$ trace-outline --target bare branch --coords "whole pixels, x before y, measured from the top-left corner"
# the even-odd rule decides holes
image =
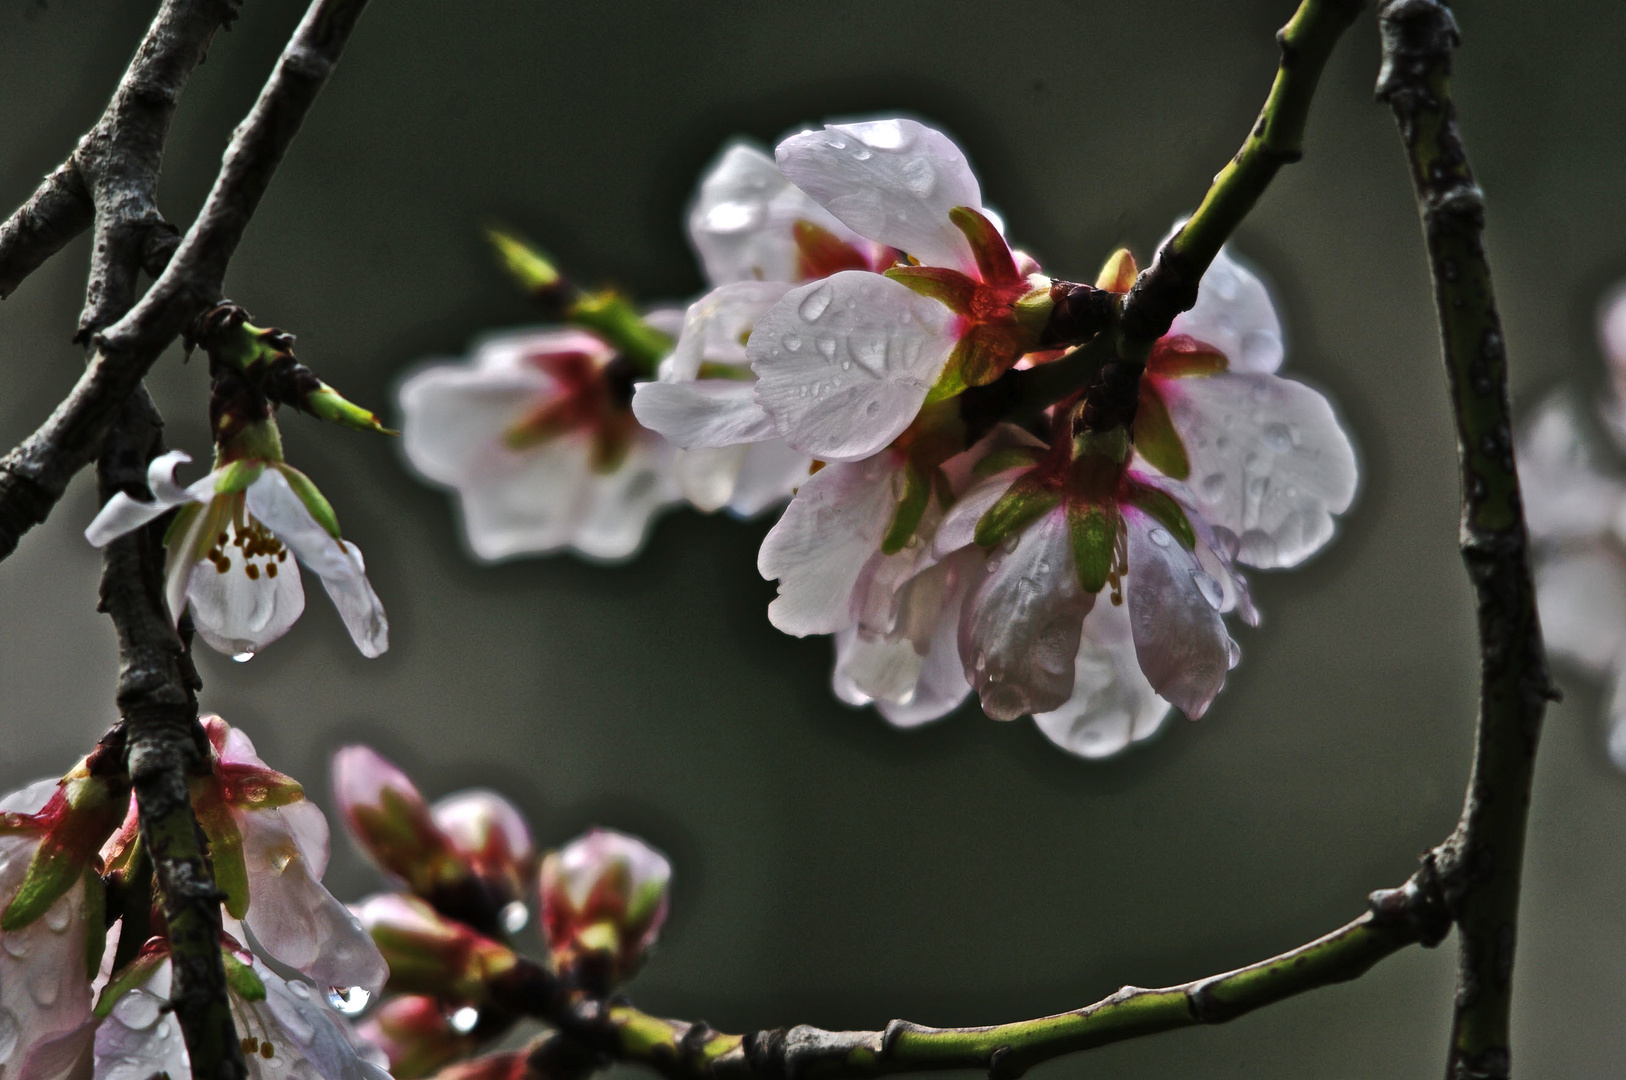
[[[1455,833],[1434,853],[1445,895],[1460,930],[1460,966],[1448,1071],[1450,1078],[1508,1077],[1513,958],[1526,824],[1537,745],[1546,703],[1553,697],[1537,615],[1521,496],[1513,456],[1505,345],[1483,246],[1484,206],[1458,131],[1450,91],[1451,58],[1459,36],[1450,8],[1434,0],[1388,0],[1379,10],[1384,56],[1376,93],[1394,112],[1411,168],[1433,278],[1446,372],[1457,428],[1462,491],[1462,555],[1477,593],[1481,664],[1480,712],[1472,770],[1463,813]]]
[[[341,53],[366,0],[314,0],[250,113],[236,130],[209,198],[159,279],[132,310],[96,338],[97,352],[72,391],[40,428],[0,461],[0,559],[12,553],[23,532],[45,519],[75,473],[93,460],[115,414],[156,360],[196,314],[219,301],[226,266],[285,151]]]

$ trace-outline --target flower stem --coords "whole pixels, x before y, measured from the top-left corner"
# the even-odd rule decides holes
[[[1376,93],[1394,112],[1411,169],[1435,291],[1446,372],[1457,431],[1462,491],[1461,551],[1477,595],[1481,664],[1480,708],[1472,769],[1463,812],[1454,834],[1432,854],[1460,936],[1460,962],[1447,1076],[1507,1077],[1513,960],[1523,852],[1536,749],[1546,702],[1553,698],[1537,615],[1522,505],[1513,457],[1505,346],[1482,242],[1484,207],[1458,132],[1450,90],[1451,56],[1459,38],[1451,10],[1435,0],[1388,0],[1379,10],[1384,56]]]

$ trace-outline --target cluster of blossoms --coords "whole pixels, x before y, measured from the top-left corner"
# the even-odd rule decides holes
[[[1626,288],[1617,286],[1600,307],[1599,335],[1610,384],[1593,408],[1583,407],[1581,395],[1564,388],[1545,398],[1518,434],[1516,453],[1526,520],[1534,546],[1538,610],[1546,645],[1555,655],[1607,681],[1609,692],[1607,750],[1615,766],[1626,770]]]
[[[119,752],[105,743],[61,779],[38,781],[0,801],[0,1070],[21,1080],[143,1080],[156,1075],[191,1076],[181,1029],[169,1014],[172,977],[168,928],[127,782],[118,773]],[[230,1010],[254,1078],[385,1080],[383,1055],[359,1039],[344,1015],[384,986],[386,962],[357,919],[320,884],[329,854],[327,821],[294,780],[265,766],[247,736],[215,716],[202,720],[211,753],[209,775],[192,780],[192,806],[208,839],[218,885],[224,895],[220,948],[228,976]],[[300,972],[312,982],[282,978],[261,957]]]
[[[499,794],[482,790],[463,792],[429,806],[406,774],[367,747],[354,745],[337,752],[333,770],[334,794],[354,838],[398,888],[363,900],[354,910],[388,960],[390,997],[359,1026],[362,1037],[385,1052],[396,1080],[415,1080],[467,1057],[509,1032],[540,967],[513,949],[511,941],[529,922],[528,898],[535,892],[550,969],[557,983],[603,997],[634,975],[655,943],[667,915],[670,865],[662,855],[633,837],[595,828],[539,860],[521,812]],[[495,1053],[460,1066],[458,1075],[493,1077],[523,1076],[529,1051]]]
[[[780,585],[769,619],[788,634],[833,636],[835,694],[905,727],[940,718],[976,691],[986,714],[1004,720],[1030,714],[1053,742],[1088,758],[1109,755],[1156,730],[1172,706],[1201,717],[1240,655],[1224,617],[1258,621],[1240,567],[1293,567],[1324,545],[1355,494],[1357,471],[1351,444],[1323,395],[1277,373],[1284,357],[1280,324],[1264,283],[1224,251],[1202,278],[1197,302],[1153,348],[1143,368],[1107,363],[1093,382],[1027,420],[974,430],[960,404],[967,392],[1067,355],[1051,324],[1073,289],[1044,275],[1032,257],[1010,247],[961,150],[943,134],[909,119],[885,119],[801,132],[781,142],[772,157],[746,144],[730,146],[702,182],[688,225],[712,288],[685,311],[670,349],[632,364],[607,336],[555,330],[489,340],[471,365],[430,368],[402,390],[407,451],[422,474],[460,489],[471,548],[486,558],[571,545],[598,558],[632,554],[655,510],[684,496],[697,507],[749,515],[791,498],[759,553],[758,570]],[[1094,286],[1114,306],[1136,279],[1134,258],[1122,250],[1109,259]],[[629,451],[603,452],[606,430],[645,449],[628,475]]]

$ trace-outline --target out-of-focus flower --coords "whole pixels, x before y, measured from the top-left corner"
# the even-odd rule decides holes
[[[411,465],[424,477],[458,492],[466,540],[476,557],[489,561],[568,548],[602,561],[626,559],[637,551],[655,514],[681,497],[673,473],[673,449],[664,439],[639,425],[630,408],[633,384],[641,373],[600,337],[582,330],[553,328],[497,334],[478,343],[470,360],[429,366],[408,379],[399,390],[404,448]],[[676,313],[650,312],[647,322],[665,332],[677,331]]]
[[[558,971],[575,973],[580,980],[603,982],[606,989],[632,977],[656,941],[668,911],[671,863],[660,853],[634,837],[607,829],[594,829],[545,857],[541,869],[542,926]]]
[[[517,808],[503,796],[488,790],[477,789],[452,794],[431,806],[431,817],[449,840],[454,853],[484,887],[499,910],[520,902],[529,888],[536,865],[536,853],[529,829]],[[516,930],[512,914],[503,916],[506,930]]]
[[[268,955],[312,978],[320,987],[359,987],[371,994],[380,991],[389,972],[383,958],[357,919],[320,884],[329,857],[329,829],[320,809],[304,798],[302,787],[290,778],[269,768],[257,755],[249,736],[216,717],[203,718],[213,751],[211,778],[195,787],[193,798],[199,819],[209,837],[218,883],[227,896],[226,912],[242,920]]]
[[[446,1006],[434,997],[410,994],[396,997],[382,1005],[358,1025],[358,1033],[365,1041],[381,1050],[388,1059],[390,1073],[398,1080],[413,1080],[434,1073],[449,1063],[473,1053],[479,1042],[468,1033],[457,1030],[449,1020]]]
[[[406,993],[422,994],[482,1004],[488,1000],[490,981],[514,969],[518,959],[509,948],[480,934],[462,922],[445,917],[423,900],[402,894],[377,894],[356,905],[354,911],[388,962],[390,989]]]
[[[215,650],[244,660],[286,633],[304,610],[304,592],[292,555],[319,576],[359,651],[372,658],[388,649],[388,626],[382,605],[367,579],[360,550],[342,538],[331,506],[306,475],[284,462],[275,425],[267,421],[239,437],[210,474],[184,488],[173,479],[176,467],[192,459],[179,450],[156,457],[147,472],[152,501],[142,502],[116,492],[86,529],[86,538],[98,548],[178,507],[166,537],[166,600],[173,619],[189,608],[197,633]]]

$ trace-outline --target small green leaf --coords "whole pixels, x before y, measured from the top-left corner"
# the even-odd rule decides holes
[[[340,529],[334,512],[330,504],[306,474],[291,466],[280,462],[276,467],[282,472],[294,492],[300,499],[315,520],[336,539],[340,537]]]
[[[1084,592],[1090,594],[1098,593],[1109,580],[1115,560],[1120,518],[1115,506],[1081,501],[1069,502],[1068,512],[1071,542],[1079,582]]]
[[[1163,398],[1151,380],[1143,378],[1140,383],[1138,404],[1134,424],[1134,440],[1136,449],[1145,460],[1171,479],[1184,481],[1190,476],[1190,462],[1182,440],[1175,428]]]
[[[222,948],[221,952],[228,988],[242,1000],[248,1002],[261,1001],[266,999],[266,987],[259,975],[227,948]]]
[[[496,249],[505,270],[518,281],[523,288],[535,292],[543,292],[558,285],[562,279],[560,272],[545,256],[517,236],[497,228],[488,228],[486,232],[488,238]]]
[[[169,958],[167,948],[159,951],[139,955],[120,971],[115,973],[104,988],[93,1009],[93,1014],[99,1018],[106,1018],[119,999],[127,992],[145,983],[157,966]]]
[[[1018,479],[1006,493],[979,520],[974,533],[974,542],[983,547],[991,547],[1053,509],[1061,500],[1061,492],[1043,485],[1030,474]]]
[[[969,314],[977,284],[965,274],[948,268],[920,266],[898,266],[885,271],[885,276],[905,286],[920,295],[940,302],[958,314]]]
[[[981,478],[992,476],[1012,468],[1023,467],[1030,467],[1043,457],[1044,451],[1037,447],[1009,447],[992,453],[978,461],[973,467],[972,472],[974,476]]]
[[[325,382],[315,390],[307,394],[304,400],[307,409],[320,419],[356,430],[395,435],[399,433],[385,427],[374,413],[351,403]]]
[[[1162,490],[1141,483],[1131,483],[1126,494],[1127,501],[1152,517],[1170,531],[1188,551],[1195,548],[1196,540],[1194,531],[1184,510],[1174,498]]]
[[[19,891],[0,917],[0,932],[12,932],[28,926],[40,917],[80,879],[87,863],[70,850],[52,843],[49,835],[35,850]]]
[[[85,903],[80,915],[86,925],[86,944],[85,949],[86,977],[93,980],[97,975],[106,946],[107,932],[106,909],[106,887],[101,877],[89,866],[83,872],[85,887]]]
[[[881,549],[884,554],[894,554],[906,547],[915,534],[929,502],[931,487],[929,481],[912,462],[904,464],[904,490],[889,528],[882,541]]]

